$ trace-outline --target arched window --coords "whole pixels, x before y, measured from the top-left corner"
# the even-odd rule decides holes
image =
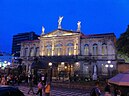
[[[102,55],[106,55],[107,53],[107,45],[108,44],[104,43],[102,45]]]
[[[36,48],[35,56],[39,56],[39,47]]]
[[[97,44],[93,44],[93,55],[98,55],[98,45]]]
[[[32,48],[34,47],[30,48],[30,51],[29,56],[34,56],[34,48]]]
[[[86,44],[84,46],[84,55],[89,55],[89,46],[90,45]]]
[[[58,56],[62,55],[62,45],[61,44],[57,44],[55,47],[55,55],[59,55]]]
[[[46,48],[46,55],[48,56],[52,55],[52,46],[51,45],[47,45]]]
[[[74,53],[74,44],[70,43],[68,43],[67,46],[66,54],[69,55],[73,55]]]
[[[24,56],[28,56],[27,52],[28,54],[28,48],[25,48],[24,53],[23,57]]]

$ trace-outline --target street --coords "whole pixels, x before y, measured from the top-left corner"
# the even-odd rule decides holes
[[[53,88],[55,87],[51,88],[51,96],[90,96],[88,92],[81,90],[73,89],[59,88]],[[29,94],[27,93],[29,89],[27,86],[18,86],[18,87],[24,94],[25,96],[37,96],[35,94],[33,95],[33,94],[31,91]],[[37,88],[35,86],[34,88],[34,92],[36,93],[37,92]],[[44,96],[44,95],[43,94],[43,96]]]

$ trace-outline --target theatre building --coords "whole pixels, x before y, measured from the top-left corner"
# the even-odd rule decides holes
[[[117,66],[116,50],[115,46],[116,38],[114,34],[115,33],[111,33],[97,34],[87,35],[83,34],[80,30],[80,25],[78,25],[78,27],[77,31],[73,31],[67,30],[62,29],[60,25],[58,25],[58,29],[53,31],[46,34],[44,32],[44,28],[42,28],[42,33],[38,39],[38,40],[25,41],[21,43],[21,51],[20,56],[22,59],[24,64],[26,64],[26,70],[27,74],[31,70],[37,68],[37,71],[38,70],[42,70],[44,71],[51,67],[52,69],[52,77],[58,77],[60,72],[65,72],[66,77],[68,77],[76,75],[86,77],[92,77],[95,81],[98,76],[111,76],[115,73]],[[35,58],[37,58],[40,63],[41,64],[37,65],[38,67],[35,66],[33,62],[34,62]]]

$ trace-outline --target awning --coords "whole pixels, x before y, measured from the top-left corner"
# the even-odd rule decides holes
[[[129,70],[128,72],[120,73],[108,80],[108,82],[116,85],[123,86],[129,86]]]
[[[44,62],[33,62],[31,65],[32,70],[33,69],[37,68],[38,69],[44,69],[48,68],[48,64],[47,64]]]

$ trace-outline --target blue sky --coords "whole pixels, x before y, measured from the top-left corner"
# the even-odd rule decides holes
[[[28,32],[32,31],[37,32],[35,33],[39,35],[41,34],[41,30],[42,24],[45,28],[45,33],[47,33],[57,29],[57,25],[58,17],[60,16],[64,16],[63,20],[62,21],[62,28],[65,29],[72,30],[76,30],[77,26],[77,21],[80,20],[81,22],[81,31],[85,34],[96,34],[103,33],[114,32],[117,37],[117,39],[120,35],[122,33],[126,30],[127,26],[129,23],[129,0],[0,0],[0,50],[11,53],[12,43],[12,36],[18,33]]]

